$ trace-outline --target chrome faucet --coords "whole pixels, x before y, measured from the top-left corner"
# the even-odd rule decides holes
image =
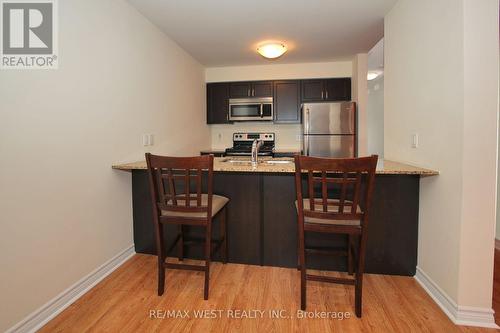
[[[264,141],[262,140],[255,139],[252,144],[251,158],[251,162],[253,167],[256,167],[258,163],[258,153],[260,148],[264,143]]]

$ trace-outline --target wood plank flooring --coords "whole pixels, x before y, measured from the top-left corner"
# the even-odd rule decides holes
[[[363,299],[363,319],[355,318],[353,287],[308,281],[308,311],[313,314],[315,310],[333,313],[348,312],[351,317],[342,319],[298,318],[299,300],[299,272],[293,269],[232,264],[213,263],[211,267],[210,296],[208,301],[203,301],[203,272],[167,270],[166,291],[162,298],[156,295],[156,256],[136,255],[41,329],[41,332],[491,332],[495,330],[455,326],[417,283],[413,278],[407,277],[366,274]],[[206,309],[221,310],[216,319],[195,318],[195,311]],[[286,318],[272,319],[268,310],[276,310],[275,315],[280,313]],[[174,314],[183,314],[185,309],[189,318],[166,318]],[[173,312],[153,312],[158,316],[166,315],[164,319],[151,317],[151,312],[156,310]],[[253,315],[258,318],[244,318],[245,313],[248,317]],[[261,315],[254,310],[266,311]],[[340,273],[327,273],[336,276]]]
[[[494,274],[493,297],[493,309],[495,312],[495,320],[496,324],[500,326],[500,251],[499,249],[495,249],[494,262]]]

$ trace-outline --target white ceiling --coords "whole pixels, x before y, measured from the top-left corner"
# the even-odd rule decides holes
[[[285,42],[290,49],[286,54],[271,63],[288,63],[315,62],[350,59],[356,53],[368,52],[383,36],[383,18],[397,0],[205,0],[127,0],[135,7],[202,64],[208,67],[257,64],[268,64],[272,61],[263,58],[254,51],[258,43],[267,40],[276,40]]]

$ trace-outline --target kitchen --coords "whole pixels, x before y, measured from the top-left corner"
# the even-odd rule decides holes
[[[52,47],[58,67],[24,70],[0,68],[0,97],[3,168],[0,190],[4,225],[1,288],[6,310],[0,316],[0,330],[9,332],[110,330],[131,331],[465,331],[481,331],[496,327],[493,282],[495,239],[498,119],[498,0],[445,0],[307,1],[256,1],[249,3],[219,0],[209,2],[133,0],[76,0],[69,2],[52,2],[55,34]],[[344,183],[373,179],[373,187],[364,182],[360,190],[372,193],[364,259],[350,262],[362,242],[342,234],[306,232],[302,242],[300,226],[306,215],[298,188],[327,178],[296,169],[302,157],[369,158],[378,154],[377,166],[353,178],[345,176]],[[156,156],[185,157],[201,160],[203,181],[180,189],[204,202],[201,193],[212,193],[220,205],[213,212],[213,255],[206,260],[207,246],[188,246],[205,237],[203,227],[167,224],[161,233],[156,232],[155,185],[146,161],[156,162]],[[162,234],[167,260],[159,266],[158,234]],[[314,251],[304,266],[301,247]],[[352,198],[349,215],[359,214]],[[329,197],[321,206],[329,215]],[[358,287],[364,284],[361,308]],[[327,247],[340,252],[325,256]],[[356,226],[346,224],[342,230],[355,230]],[[198,318],[198,313],[209,313],[210,318]]]
[[[231,145],[227,148],[200,151],[201,155],[214,154],[214,193],[230,198],[227,210],[229,254],[228,262],[281,267],[295,267],[297,262],[295,247],[297,243],[294,171],[293,156],[299,154],[310,156],[336,158],[357,158],[356,103],[351,102],[351,78],[306,79],[299,80],[228,82],[207,83],[207,124],[223,124],[229,131],[238,126],[257,129],[263,126],[271,131],[280,131],[279,126],[283,124],[297,124],[300,128],[299,148],[280,149],[276,147],[277,134],[273,132],[233,132]],[[379,159],[377,172],[374,209],[371,214],[366,264],[365,270],[369,273],[415,276],[417,263],[418,223],[418,197],[420,177],[437,176],[439,172],[392,161]],[[114,165],[114,169],[132,171],[135,249],[137,253],[156,254],[156,249],[152,216],[151,197],[146,195],[149,185],[145,161]],[[309,265],[313,268],[328,270],[346,270],[346,261],[335,262],[328,257],[311,258]],[[165,243],[172,244],[177,236],[176,226],[166,226]],[[202,259],[202,249],[186,249],[184,255],[189,258]],[[329,238],[313,235],[308,235],[311,244],[325,242]],[[330,236],[330,243],[345,246],[345,238]],[[194,237],[197,233],[186,226],[183,237]],[[174,247],[169,254],[176,253]]]

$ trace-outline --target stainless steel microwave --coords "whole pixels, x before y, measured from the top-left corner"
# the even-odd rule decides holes
[[[262,98],[252,98],[230,99],[229,102],[229,120],[234,121],[273,121],[273,97],[264,97]]]

